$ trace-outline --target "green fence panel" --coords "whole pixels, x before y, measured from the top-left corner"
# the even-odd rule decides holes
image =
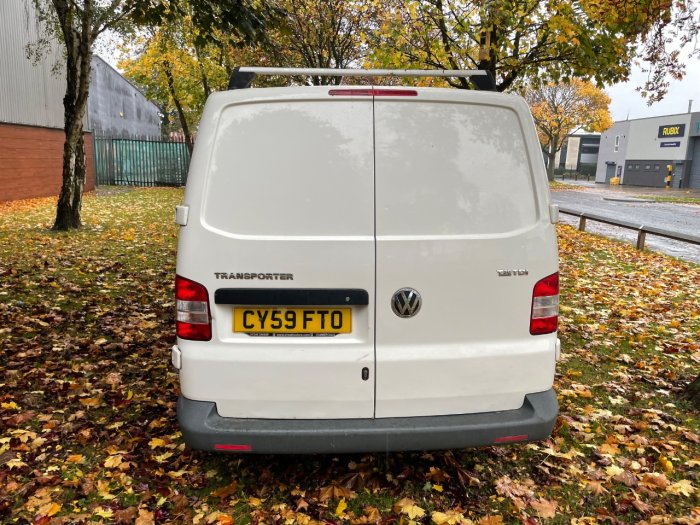
[[[95,157],[96,181],[98,185],[168,186],[183,186],[186,182],[190,159],[190,154],[186,144],[182,142],[178,142],[105,138],[95,138]]]

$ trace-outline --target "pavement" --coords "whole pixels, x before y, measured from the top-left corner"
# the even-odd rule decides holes
[[[621,186],[609,186],[586,181],[567,181],[566,184],[579,186],[578,190],[560,190],[552,191],[552,201],[561,207],[581,212],[593,213],[610,218],[697,236],[700,235],[700,205],[694,204],[659,202],[638,198],[642,196],[657,196],[700,197],[700,190],[652,188]],[[700,264],[700,246],[672,240],[648,234],[646,238],[646,247],[669,255]],[[624,240],[635,245],[637,235],[635,231],[594,222],[589,220],[586,227],[586,231]],[[560,222],[578,226],[578,217],[560,214]]]

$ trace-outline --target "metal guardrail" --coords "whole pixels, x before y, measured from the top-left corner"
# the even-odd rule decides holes
[[[637,239],[636,248],[639,250],[644,250],[646,235],[649,234],[697,245],[700,245],[700,237],[693,235],[676,232],[650,226],[641,225],[622,220],[618,220],[591,213],[581,212],[565,208],[559,208],[559,212],[565,214],[579,217],[579,223],[578,230],[585,231],[587,221],[590,220],[637,231]]]

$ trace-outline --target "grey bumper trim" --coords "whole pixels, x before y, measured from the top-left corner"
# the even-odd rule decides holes
[[[194,449],[216,450],[215,445],[242,445],[251,449],[247,452],[284,454],[374,452],[463,448],[498,444],[497,439],[509,436],[527,436],[526,441],[543,440],[551,434],[558,412],[557,396],[553,390],[527,395],[521,409],[474,414],[366,419],[295,420],[251,419],[228,418],[219,416],[214,402],[192,401],[180,395],[177,406],[178,420],[186,443]]]

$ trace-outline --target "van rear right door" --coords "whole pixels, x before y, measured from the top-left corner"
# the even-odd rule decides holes
[[[502,95],[419,89],[416,97],[374,97],[375,132],[376,285],[376,418],[471,413],[520,408],[526,394],[548,390],[552,386],[556,335],[533,336],[528,333],[534,282],[557,271],[558,265],[554,230],[547,212],[545,181],[542,160],[534,158],[528,152],[537,150],[535,132],[523,101]],[[423,305],[414,317],[399,317],[392,309],[392,297],[404,287],[419,292]],[[497,270],[527,269],[528,274],[501,278]]]

